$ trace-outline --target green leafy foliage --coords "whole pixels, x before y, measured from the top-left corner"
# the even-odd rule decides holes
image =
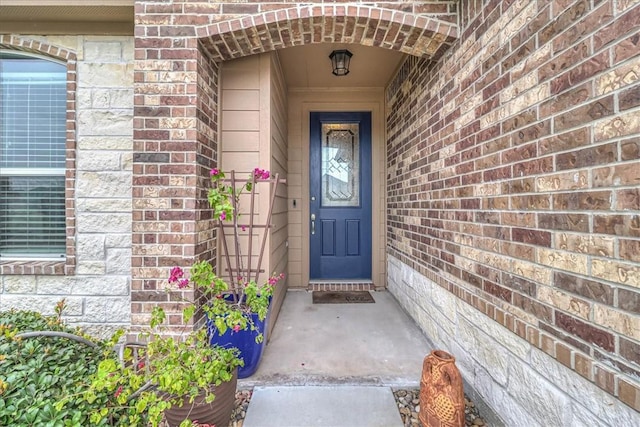
[[[187,274],[180,266],[173,267],[170,273],[169,284],[177,284],[178,289],[193,288],[199,297],[200,303],[197,309],[203,311],[210,323],[209,333],[223,335],[230,329],[236,332],[243,330],[257,331],[255,338],[258,343],[264,341],[263,333],[253,321],[252,315],[256,314],[261,321],[265,321],[275,286],[285,276],[273,274],[263,285],[243,275],[250,275],[250,269],[245,272],[244,267],[236,269],[237,274],[229,278],[230,284],[217,276],[212,265],[206,259],[192,264]],[[210,173],[212,185],[208,192],[208,200],[214,216],[222,222],[232,222],[234,246],[237,258],[242,259],[240,240],[240,233],[252,233],[246,230],[247,224],[241,225],[239,221],[241,215],[240,200],[243,193],[252,191],[257,182],[268,180],[271,175],[269,171],[255,168],[246,181],[237,188],[233,187],[242,181],[227,180],[225,174],[217,169],[212,169]],[[190,301],[184,300],[188,303],[183,312],[183,319],[190,320],[196,313],[196,308]],[[152,314],[152,327],[161,323],[160,314]]]
[[[204,260],[192,265],[189,272],[191,278],[186,278],[184,269],[176,266],[170,272],[169,283],[177,285],[178,289],[186,289],[191,283],[200,301],[185,299],[186,304],[183,310],[184,333],[176,334],[175,328],[171,330],[164,328],[168,318],[160,305],[152,308],[149,326],[139,334],[147,345],[134,349],[128,347],[120,358],[104,350],[95,370],[88,375],[91,383],[88,390],[80,394],[80,400],[87,405],[103,404],[100,409],[88,411],[89,422],[94,425],[102,425],[115,418],[118,410],[126,407],[130,425],[138,425],[143,420],[154,427],[160,424],[164,412],[173,405],[180,404],[187,398],[192,403],[197,396],[205,395],[205,401],[211,402],[215,396],[211,393],[212,388],[232,379],[235,370],[243,363],[236,348],[230,349],[210,345],[208,333],[224,334],[229,328],[235,331],[250,329],[255,331],[257,327],[252,321],[251,313],[257,313],[262,321],[266,317],[274,286],[284,275],[270,277],[266,283],[260,286],[241,277],[234,278],[232,287],[214,273],[212,265]],[[233,221],[236,240],[240,229],[244,232],[246,227],[238,224],[240,195],[245,191],[251,191],[256,181],[269,179],[269,171],[256,168],[245,183],[237,189],[225,184],[225,174],[216,169],[211,170],[211,179],[214,184],[207,195],[214,217],[222,221]],[[205,328],[194,328],[188,324],[201,309],[215,325],[212,331]],[[259,342],[263,340],[263,334],[259,333],[255,339]],[[193,425],[186,419],[181,425],[188,426]],[[111,397],[109,402],[101,400],[105,395]]]
[[[222,183],[225,177],[223,172],[216,169],[211,171],[211,175],[212,181],[219,183],[215,188],[211,189],[208,193],[208,200],[213,212],[214,217],[223,220],[230,219],[234,211],[232,203],[230,199],[233,194],[233,188]]]
[[[112,341],[97,342],[95,347],[63,337],[33,337],[27,338],[15,337],[20,333],[34,331],[52,331],[71,333],[92,340],[80,331],[63,324],[59,318],[64,306],[63,301],[57,309],[58,316],[44,316],[36,312],[15,310],[0,312],[0,426],[49,426],[132,425],[128,407],[118,407],[112,393],[93,393],[90,400],[83,397],[90,387],[90,378],[97,370],[99,360],[110,351]],[[115,407],[98,422],[93,422],[91,418],[95,412],[109,406]]]
[[[113,410],[123,406],[129,406],[132,413],[131,419],[138,421],[144,419],[152,426],[159,426],[164,411],[172,406],[183,402],[186,396],[192,403],[196,396],[203,395],[209,403],[215,397],[211,391],[212,387],[231,380],[235,369],[242,364],[236,348],[228,349],[209,345],[204,329],[193,330],[184,336],[172,336],[163,331],[164,313],[161,308],[155,307],[152,314],[151,327],[143,333],[148,341],[147,345],[135,352],[130,348],[125,349],[122,361],[109,354],[99,362],[97,370],[93,376],[89,394],[85,393],[83,397],[89,403],[99,394],[115,396],[116,404],[93,413],[90,421],[94,424],[101,424],[112,415]]]
[[[243,284],[243,292],[233,294],[228,292],[228,284],[214,273],[212,265],[204,260],[193,264],[190,271],[190,280],[208,302],[201,307],[215,326],[215,333],[222,335],[229,329],[238,330],[256,330],[256,326],[251,319],[251,313],[257,313],[261,322],[266,318],[273,289],[272,283],[276,283],[280,279],[270,278],[268,283],[259,286],[253,280]],[[189,305],[182,314],[186,318],[193,315],[193,306]],[[256,342],[262,341],[263,337],[262,331],[256,335]]]

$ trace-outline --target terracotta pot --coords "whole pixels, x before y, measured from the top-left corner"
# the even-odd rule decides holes
[[[455,357],[441,350],[434,350],[424,359],[420,390],[420,408],[419,419],[424,427],[465,427],[465,406],[463,384],[462,378],[458,369],[455,364]]]
[[[206,403],[204,394],[196,397],[193,403],[189,403],[189,398],[184,399],[182,406],[174,405],[164,413],[166,419],[171,427],[177,426],[186,419],[193,421],[197,421],[202,424],[212,424],[218,427],[227,427],[230,422],[231,415],[235,405],[235,396],[237,384],[237,369],[236,369],[231,380],[214,387],[212,390],[216,398],[210,403]]]

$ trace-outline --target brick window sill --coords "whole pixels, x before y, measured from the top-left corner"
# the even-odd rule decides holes
[[[47,261],[27,260],[21,261],[14,260],[10,261],[0,261],[0,275],[65,275],[66,261]]]

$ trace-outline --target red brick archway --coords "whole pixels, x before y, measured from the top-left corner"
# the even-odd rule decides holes
[[[204,26],[197,30],[197,34],[214,61],[226,60],[288,47],[313,43],[349,43],[380,47],[400,51],[414,56],[434,58],[440,57],[458,37],[458,25],[429,16],[376,7],[351,5],[314,5],[271,11],[220,22]]]

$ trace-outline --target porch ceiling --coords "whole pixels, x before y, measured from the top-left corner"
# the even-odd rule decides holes
[[[395,71],[406,55],[401,52],[361,45],[331,44],[314,44],[278,50],[281,65],[289,88],[373,88],[386,86]],[[329,55],[333,49],[346,49],[353,53],[350,66],[350,74],[338,77],[332,74]]]

